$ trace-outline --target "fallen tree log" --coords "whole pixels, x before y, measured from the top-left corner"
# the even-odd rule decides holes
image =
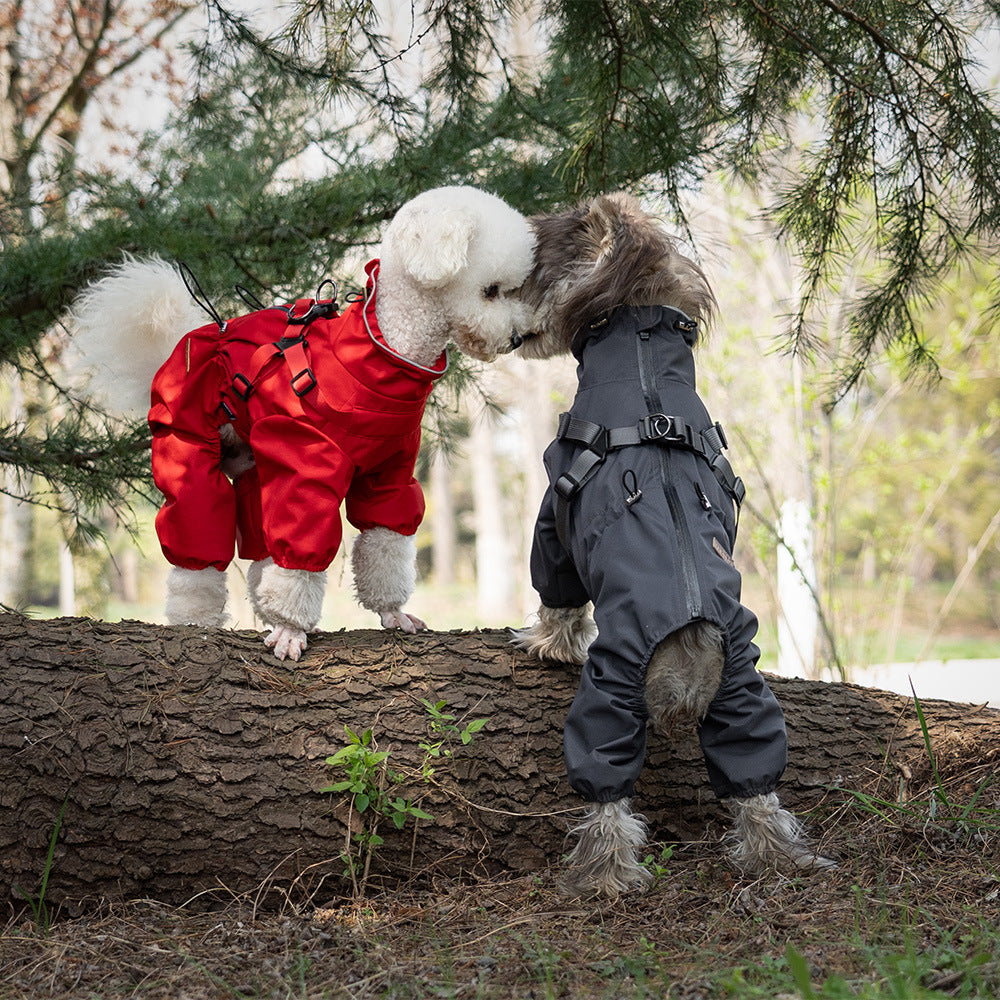
[[[85,899],[147,896],[178,903],[207,892],[313,891],[322,879],[343,878],[346,846],[363,862],[363,839],[375,815],[382,815],[371,872],[402,879],[418,874],[489,873],[538,869],[559,859],[569,815],[580,804],[565,782],[560,727],[576,686],[573,668],[542,664],[511,647],[504,631],[402,634],[374,630],[318,634],[300,664],[278,662],[264,649],[258,633],[73,619],[37,621],[0,614],[0,887],[9,900],[35,895],[47,873],[46,900],[70,906]],[[846,789],[895,798],[930,782],[929,758],[912,700],[855,686],[777,679],[772,682],[788,718],[791,760],[782,788],[783,801],[798,811],[841,800]],[[720,809],[709,791],[694,732],[653,735],[637,801],[660,839],[700,837],[719,828]],[[934,700],[923,704],[941,780],[980,781],[1000,768],[1000,712]],[[322,791],[349,777],[325,760],[352,742],[346,727],[359,737],[372,730],[371,751],[389,755],[374,761],[355,786],[373,801],[380,785],[407,822],[397,831],[388,805],[381,811],[346,792]],[[826,846],[837,854],[836,830]],[[58,826],[51,864],[46,859]]]

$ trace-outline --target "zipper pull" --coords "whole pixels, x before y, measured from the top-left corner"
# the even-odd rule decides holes
[[[713,508],[708,498],[699,483],[695,483],[695,488],[701,505],[704,510],[710,512]]]
[[[633,470],[629,469],[623,473],[622,479],[622,483],[625,493],[625,503],[628,508],[642,498],[642,491],[638,488],[637,478]]]

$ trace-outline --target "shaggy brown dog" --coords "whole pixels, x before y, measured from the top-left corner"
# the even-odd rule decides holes
[[[571,893],[612,895],[647,883],[651,875],[640,863],[646,836],[645,821],[628,807],[644,757],[647,719],[662,728],[685,716],[696,722],[713,790],[733,810],[732,857],[743,866],[829,867],[806,841],[799,821],[781,806],[774,791],[787,760],[787,742],[781,709],[755,666],[757,620],[740,602],[740,578],[731,558],[743,488],[724,456],[725,437],[696,394],[692,350],[717,305],[702,268],[681,254],[659,224],[626,194],[598,197],[567,212],[532,219],[536,238],[535,265],[520,294],[536,313],[521,352],[536,359],[571,351],[580,361],[578,394],[545,458],[551,484],[536,523],[531,576],[542,600],[536,625],[516,633],[515,642],[540,657],[583,664],[579,691],[567,718],[564,741],[570,783],[590,803],[577,827],[564,887]]]

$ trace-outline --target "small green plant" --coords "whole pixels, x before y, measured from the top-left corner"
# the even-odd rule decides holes
[[[347,843],[341,857],[345,864],[345,876],[350,877],[356,898],[363,896],[368,880],[373,854],[385,843],[378,831],[382,823],[388,819],[396,829],[402,829],[408,819],[433,821],[433,817],[404,795],[392,793],[392,789],[406,782],[409,776],[395,771],[389,765],[389,751],[378,751],[371,727],[359,735],[345,725],[349,743],[327,759],[326,763],[342,772],[345,777],[320,791],[350,796],[351,809],[364,818],[363,829],[352,834],[350,813],[347,825]],[[429,784],[435,772],[433,761],[452,757],[453,752],[449,744],[456,741],[467,747],[488,721],[485,717],[462,725],[453,714],[446,712],[447,702],[420,699],[429,716],[430,737],[418,747],[425,752],[419,771],[419,782]]]
[[[35,925],[40,928],[44,936],[48,936],[51,923],[51,915],[45,900],[48,883],[53,864],[55,850],[69,796],[68,791],[57,816],[49,842],[48,851],[37,898],[32,897],[19,886],[15,884],[14,889],[28,904],[32,912]]]
[[[389,820],[398,829],[402,828],[408,818],[432,820],[432,816],[401,795],[393,795],[386,789],[406,780],[388,766],[389,751],[377,751],[371,727],[359,735],[345,725],[350,743],[325,760],[327,764],[344,772],[346,778],[320,790],[337,794],[348,793],[351,797],[351,808],[365,818],[363,829],[351,835],[350,815],[347,824],[347,844],[341,856],[345,863],[345,875],[349,875],[356,897],[363,896],[367,885],[373,853],[385,842],[378,832],[382,820]],[[356,852],[351,849],[351,840],[358,846]]]
[[[658,885],[671,875],[668,865],[673,853],[673,846],[665,844],[661,848],[659,858],[651,854],[646,856],[642,863],[654,876],[654,885]]]
[[[424,750],[425,756],[422,768],[422,778],[429,779],[434,773],[433,760],[451,757],[453,752],[448,744],[458,737],[463,746],[468,746],[476,735],[489,721],[485,718],[476,719],[463,726],[459,726],[456,715],[446,712],[447,702],[443,700],[435,702],[425,699],[420,699],[430,719],[431,737],[425,742],[419,744],[420,749]]]

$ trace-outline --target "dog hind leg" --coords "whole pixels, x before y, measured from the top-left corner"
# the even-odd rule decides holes
[[[412,634],[427,627],[422,619],[401,610],[412,595],[416,581],[416,549],[414,536],[406,536],[385,527],[377,526],[361,532],[354,542],[351,555],[356,599],[361,606],[378,614],[383,628],[396,629]]]
[[[578,839],[566,859],[567,870],[561,878],[559,888],[564,895],[574,897],[603,896],[613,898],[631,889],[646,888],[652,879],[652,873],[640,863],[640,854],[645,845],[647,832],[645,817],[632,812],[628,798],[610,802],[589,804],[581,821],[569,831],[569,835]]]
[[[169,624],[193,624],[205,626],[223,627],[229,618],[225,611],[227,596],[226,574],[213,567],[195,570],[175,566],[170,571],[167,581],[166,617]]]
[[[321,616],[326,584],[326,573],[297,569],[287,569],[278,566],[270,558],[254,562],[247,571],[248,593],[255,614],[272,628],[264,644],[273,649],[276,658],[298,661],[307,646],[306,633],[314,630]]]
[[[737,866],[751,872],[759,872],[769,869],[786,870],[790,869],[815,870],[836,868],[836,862],[820,855],[806,836],[803,825],[792,813],[781,807],[777,794],[773,792],[740,799],[736,798],[725,800],[734,817],[734,827],[726,836],[730,849],[730,857]]]

